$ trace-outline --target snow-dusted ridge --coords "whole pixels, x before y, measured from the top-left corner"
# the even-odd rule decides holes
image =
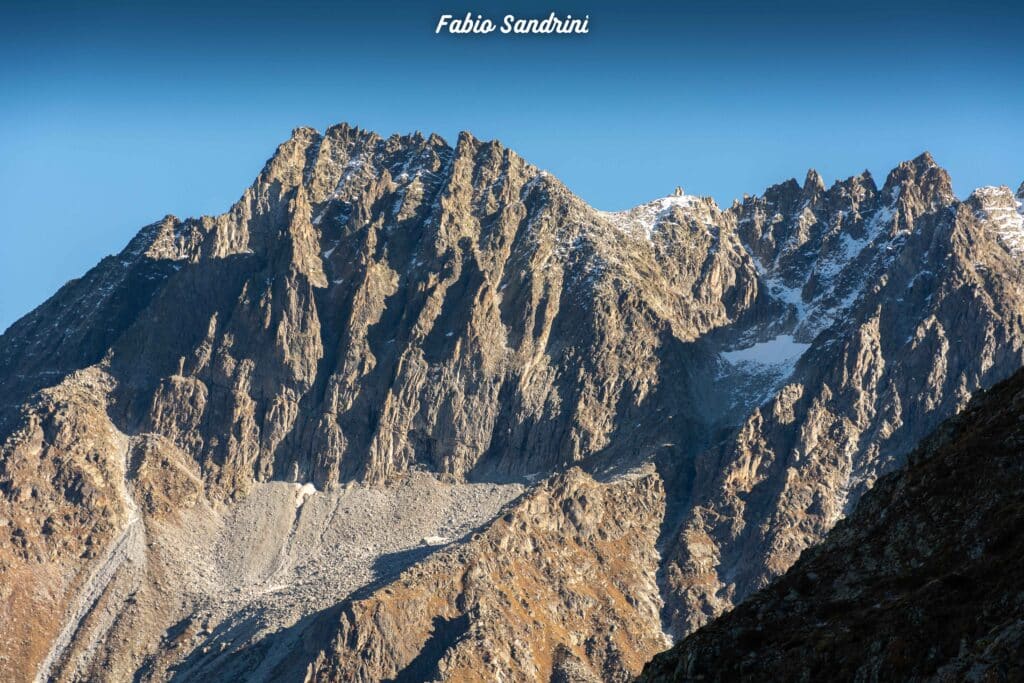
[[[980,206],[977,212],[979,218],[988,220],[992,225],[994,231],[1002,243],[1015,255],[1024,254],[1024,198],[1024,192],[1020,191],[1015,195],[1008,186],[986,186],[976,189],[971,196]]]
[[[597,211],[598,215],[606,219],[614,226],[628,233],[638,233],[650,238],[658,224],[675,208],[689,208],[701,202],[698,197],[683,194],[680,189],[676,194],[659,198],[632,208],[617,212]]]

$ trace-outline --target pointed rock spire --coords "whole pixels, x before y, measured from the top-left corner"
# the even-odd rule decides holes
[[[803,191],[806,193],[812,190],[824,191],[825,187],[825,184],[820,174],[815,169],[811,168],[807,172],[803,186]]]
[[[867,168],[855,178],[859,179],[862,186],[867,187],[873,192],[877,192],[878,188],[873,175]]]
[[[912,163],[919,167],[925,168],[938,165],[929,150],[925,150],[912,160]]]
[[[882,193],[892,196],[913,197],[915,202],[931,208],[953,201],[955,197],[952,187],[951,179],[947,171],[938,165],[930,153],[926,151],[913,159],[900,164],[888,174]]]

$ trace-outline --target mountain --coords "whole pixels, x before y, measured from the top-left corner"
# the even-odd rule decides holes
[[[877,194],[865,175],[841,182],[825,193],[811,176],[799,192],[794,184],[768,190],[764,199],[748,200],[740,210],[739,224],[753,250],[766,249],[761,262],[770,290],[793,302],[797,312],[794,339],[810,343],[781,389],[749,415],[735,434],[698,461],[691,506],[669,561],[668,582],[684,601],[670,613],[677,633],[686,633],[779,575],[843,516],[879,476],[903,464],[905,454],[947,417],[963,409],[972,393],[1008,376],[1021,361],[1020,250],[1013,237],[1021,229],[1019,203],[1006,187],[981,189],[961,203],[954,199],[947,174],[925,155],[895,169]],[[1015,209],[1008,219],[1006,205]]]
[[[1024,548],[1024,457],[1024,372],[976,398],[969,410],[949,422],[912,454],[908,469],[885,476],[863,498],[852,515],[837,524],[821,545],[808,550],[782,578],[658,657],[644,669],[640,681],[816,680],[827,676],[841,680],[939,680],[1012,681],[1024,678],[1024,581],[1016,566]]]
[[[182,220],[169,216],[142,229],[126,248],[66,285],[0,339],[0,591],[11,608],[0,616],[0,672],[6,677],[265,680],[278,676],[350,679],[450,677],[481,665],[508,678],[629,679],[650,656],[768,583],[824,537],[881,475],[900,467],[918,441],[982,390],[1024,365],[1020,192],[986,187],[959,201],[945,172],[927,153],[892,170],[880,190],[867,172],[827,187],[814,171],[721,210],[713,200],[678,193],[623,212],[600,212],[504,146],[463,133],[453,147],[436,135],[382,136],[341,124],[323,132],[297,128],[227,214]]]

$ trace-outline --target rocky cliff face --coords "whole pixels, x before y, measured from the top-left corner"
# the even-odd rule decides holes
[[[854,680],[1014,681],[1024,677],[1024,582],[1017,567],[1024,545],[1020,530],[1024,524],[1024,426],[1024,374],[1020,374],[978,398],[968,411],[944,426],[914,453],[907,469],[881,478],[850,517],[840,522],[821,545],[807,551],[781,579],[657,658],[644,669],[641,681],[817,680],[823,678]]]
[[[693,377],[678,366],[712,359],[682,346],[749,309],[757,293],[756,274],[734,231],[709,227],[717,208],[698,200],[695,215],[670,205],[656,212],[665,239],[647,240],[648,225],[619,230],[557,182],[496,143],[482,143],[464,134],[454,149],[436,137],[383,138],[341,125],[323,135],[301,128],[279,150],[238,204],[221,217],[181,221],[171,217],[144,229],[123,254],[106,261],[7,332],[2,359],[9,414],[23,397],[65,371],[102,361],[118,382],[117,421],[130,431],[160,433],[196,456],[209,483],[229,496],[254,479],[282,477],[328,487],[353,479],[380,481],[417,465],[457,478],[508,477],[551,471],[616,446],[615,433],[629,420],[643,419],[640,407],[671,373],[677,418],[699,430]]]
[[[732,437],[699,460],[692,501],[667,568],[668,582],[683,599],[670,613],[678,634],[687,632],[777,576],[842,517],[878,476],[902,464],[904,455],[946,417],[962,409],[973,392],[1007,376],[1020,363],[1022,331],[1019,254],[1013,240],[1020,218],[1006,230],[1005,205],[1014,200],[1006,188],[976,191],[965,203],[955,202],[947,176],[927,154],[894,170],[879,193],[866,175],[824,190],[812,175],[801,190],[792,184],[770,189],[764,199],[748,200],[739,210],[747,241],[762,250],[759,265],[772,290],[793,303],[793,337],[809,344],[780,390],[752,412]]]
[[[627,601],[603,602],[599,620],[557,622],[586,634],[540,644],[535,628],[500,633],[468,606],[460,586],[415,582],[400,570],[421,559],[410,551],[423,535],[456,538],[474,523],[484,539],[502,535],[499,508],[525,486],[580,466],[613,490],[643,463],[655,463],[665,498],[655,521],[620,501],[615,525],[660,534],[659,557],[644,543],[624,549],[640,558],[637,568],[605,566],[612,549],[586,536],[552,568],[533,567],[537,586],[598,562],[608,583],[639,581],[655,566],[668,630],[681,636],[777,576],[842,517],[879,476],[898,466],[920,437],[964,406],[972,393],[1010,375],[1023,361],[1020,192],[984,187],[962,202],[953,197],[948,176],[927,154],[897,167],[879,190],[868,173],[826,187],[814,171],[722,210],[710,199],[678,194],[618,214],[594,210],[555,179],[501,146],[463,134],[453,147],[437,136],[380,136],[341,124],[324,132],[296,129],[233,208],[219,217],[159,220],[0,337],[0,489],[11,520],[0,533],[0,566],[7,596],[27,581],[18,609],[39,610],[46,628],[30,628],[12,612],[0,619],[7,672],[48,671],[69,679],[112,670],[120,677],[267,676],[273,666],[244,670],[244,658],[207,658],[211,651],[308,651],[317,677],[395,675],[429,660],[442,676],[478,656],[392,606],[387,620],[370,620],[350,593],[361,585],[377,600],[392,582],[449,596],[422,609],[431,619],[464,620],[498,653],[515,641],[541,676],[634,674],[661,636],[662,620]],[[353,495],[393,510],[411,476],[429,497],[445,487],[494,486],[473,505],[403,517],[384,544],[363,543],[368,520],[342,513]],[[456,542],[467,566],[494,551],[490,540]],[[551,594],[518,588],[505,598],[533,611]],[[521,530],[529,537],[577,532],[553,520]],[[377,643],[378,660],[360,663],[350,643]],[[276,488],[286,483],[316,502],[294,505]],[[243,561],[242,544],[267,537],[257,560]],[[225,556],[178,563],[213,542]],[[498,611],[511,609],[478,591],[470,602]],[[423,636],[412,645],[394,645],[406,626]],[[242,565],[229,600],[217,586]],[[345,604],[347,623],[323,615]]]

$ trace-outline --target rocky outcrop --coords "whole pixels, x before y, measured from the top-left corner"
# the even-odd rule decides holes
[[[323,613],[392,583],[413,555],[390,558],[378,574],[368,570],[382,554],[399,552],[413,537],[447,537],[431,512],[429,526],[407,519],[386,545],[360,544],[344,582],[331,572],[342,516],[320,506],[366,489],[396,501],[401,483],[426,471],[437,486],[500,486],[452,528],[483,522],[519,488],[578,467],[605,482],[652,462],[666,487],[659,578],[668,630],[680,637],[777,577],[846,514],[878,477],[899,466],[920,437],[965,406],[972,393],[1012,374],[1023,362],[1020,198],[1004,188],[982,188],[962,202],[952,194],[949,177],[927,154],[898,166],[879,189],[867,172],[827,187],[814,171],[722,210],[711,199],[678,193],[619,213],[596,211],[552,177],[500,145],[462,134],[454,146],[434,135],[381,136],[342,124],[323,132],[297,128],[231,210],[220,216],[157,221],[0,336],[0,493],[13,521],[0,536],[3,590],[11,594],[25,572],[59,577],[49,598],[31,598],[45,624],[4,664],[16,679],[48,659],[65,679],[114,672],[114,678],[201,677],[212,671],[265,678],[291,646],[319,651],[318,676],[357,666]],[[614,602],[599,625],[573,621],[573,628],[628,628],[614,666],[577,641],[541,646],[535,633],[519,633],[544,676],[623,675],[636,670],[661,620]],[[212,540],[235,563],[244,548],[228,532],[253,500],[268,507],[238,538],[269,535],[229,598],[211,597],[230,571],[217,561],[179,561]],[[265,556],[292,558],[294,531],[318,554],[313,588],[304,588],[283,558],[279,572]],[[296,508],[283,486],[323,494]],[[411,662],[404,652],[377,665],[396,674]],[[391,638],[356,619],[367,643]],[[561,562],[591,562],[596,548],[561,557]],[[626,505],[617,524],[641,524]],[[470,555],[488,556],[487,545],[468,543]],[[220,670],[235,648],[250,653]],[[146,634],[146,644],[124,645],[132,634]],[[257,671],[243,670],[272,649]],[[495,630],[487,647],[504,648]]]
[[[1024,549],[1024,457],[1024,374],[1019,374],[976,399],[969,410],[943,427],[911,456],[908,469],[881,478],[848,518],[840,522],[821,546],[808,550],[782,578],[655,659],[644,670],[641,681],[755,681],[858,680],[1013,681],[1024,677],[1024,580],[1016,565]]]
[[[343,605],[334,637],[309,666],[307,681],[438,680],[589,680],[630,681],[646,658],[666,642],[657,624],[661,601],[655,579],[659,558],[655,546],[664,509],[664,490],[651,468],[602,484],[575,468],[534,489],[490,526],[466,542],[427,559],[369,597]]]

